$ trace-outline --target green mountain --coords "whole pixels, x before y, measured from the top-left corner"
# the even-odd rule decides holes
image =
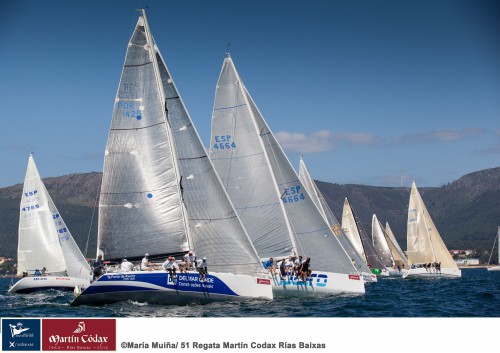
[[[444,241],[449,249],[474,249],[490,252],[496,233],[497,226],[500,222],[500,167],[468,174],[453,182],[439,188],[419,188],[422,197]],[[340,222],[344,199],[346,195],[367,232],[371,235],[371,219],[374,212],[384,225],[387,220],[402,248],[406,249],[406,226],[410,188],[391,188],[348,184],[344,185],[327,183],[318,181],[318,186]],[[85,173],[46,178],[44,182],[50,194],[79,246],[87,257],[95,257],[97,232],[97,197],[101,179],[101,173]],[[17,234],[20,198],[22,191],[22,184],[0,188],[0,256],[15,257],[17,252]]]

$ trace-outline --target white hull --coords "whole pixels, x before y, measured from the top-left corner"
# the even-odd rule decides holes
[[[292,297],[315,296],[329,295],[348,294],[365,294],[365,289],[362,275],[353,275],[323,272],[315,272],[306,281],[298,280],[296,276],[282,278],[278,275],[273,276],[272,280],[273,284],[272,289],[275,297]]]
[[[490,271],[500,271],[500,265],[495,266],[487,267],[487,270]]]
[[[408,272],[403,275],[403,278],[457,278],[461,277],[461,270],[458,269],[442,268],[441,271],[437,272],[434,269],[428,270],[424,268],[417,268],[408,270]]]
[[[221,301],[248,300],[257,298],[271,300],[273,296],[270,278],[256,278],[251,276],[222,273],[209,273],[205,281],[201,283],[198,272],[178,273],[176,279],[172,279],[167,272],[159,271],[133,271],[124,273],[109,273],[105,274],[83,291],[70,305],[76,306],[81,305],[100,305],[129,300],[159,304],[183,304],[195,302],[202,303]]]
[[[73,291],[75,287],[80,286],[86,287],[90,285],[90,281],[88,280],[73,277],[59,276],[38,276],[34,277],[25,277],[16,282],[14,286],[9,289],[9,293],[24,294],[33,292],[38,291],[54,289],[60,290]]]
[[[378,281],[377,276],[377,275],[372,273],[362,272],[361,274],[364,282],[365,284],[368,283],[375,283]]]
[[[389,277],[403,277],[408,271],[409,270],[403,269],[399,270],[397,269],[389,268],[387,269]]]

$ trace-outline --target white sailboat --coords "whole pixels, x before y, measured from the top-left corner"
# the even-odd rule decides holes
[[[395,277],[399,277],[403,276],[403,271],[407,272],[403,268],[404,263],[397,263],[393,251],[394,246],[389,245],[391,241],[378,219],[375,213],[372,217],[372,238],[373,246],[380,258],[383,262],[390,276]]]
[[[347,197],[346,197],[344,202],[342,218],[342,227],[347,237],[355,249],[371,270],[375,274],[382,277],[388,277],[389,273],[385,265],[377,253],[364,229],[358,219]]]
[[[171,276],[165,271],[134,271],[122,273],[106,273],[82,292],[71,305],[100,304],[126,300],[164,304],[241,300],[252,298],[272,299],[271,282],[216,173],[174,84],[170,74],[150,32],[145,11],[141,9],[139,18],[129,44],[115,103],[111,127],[106,148],[99,208],[98,253],[110,262],[119,262],[125,257],[130,260],[138,260],[147,252],[152,260],[185,254],[192,249],[199,258],[208,257],[208,274],[204,280],[195,270]]]
[[[386,238],[392,254],[396,262],[396,264],[398,264],[406,269],[408,269],[408,260],[407,258],[396,239],[388,222],[386,222],[385,231],[384,235],[385,234],[388,238]]]
[[[46,189],[37,169],[32,154],[28,159],[28,163],[20,206],[20,214],[18,238],[18,251],[17,274],[24,277],[10,288],[9,293],[16,293],[23,294],[42,290],[55,289],[72,291],[75,287],[86,286],[90,283],[91,269],[83,256]]]
[[[500,242],[498,245],[498,265],[488,266],[487,269],[489,271],[500,271]],[[488,263],[489,265],[491,262],[491,260],[493,253],[495,245],[495,241],[496,242],[498,243],[500,235],[500,225],[497,230],[497,236],[493,245],[493,246]]]
[[[461,277],[461,272],[449,252],[434,224],[417,189],[415,182],[413,182],[410,196],[408,217],[407,240],[407,252],[410,269],[404,276],[405,278],[410,277]]]
[[[276,296],[290,296],[347,293],[365,293],[364,284],[361,275],[337,240],[335,235],[318,210],[274,136],[243,83],[229,53],[224,61],[217,85],[212,120],[212,133],[210,147],[210,156],[233,203],[261,259],[264,260],[272,257],[276,260],[297,256],[311,257],[312,276],[302,281],[293,276],[282,277],[273,275],[273,291]]]
[[[301,156],[299,167],[299,178],[306,189],[309,195],[337,238],[341,245],[347,253],[351,260],[362,274],[365,282],[377,282],[377,276],[371,272],[366,263],[362,259],[347,238],[342,228],[316,184],[305,164]]]

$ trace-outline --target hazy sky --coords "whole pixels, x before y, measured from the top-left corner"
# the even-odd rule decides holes
[[[215,86],[229,42],[231,54],[246,86],[294,165],[298,166],[298,154],[302,154],[314,178],[330,182],[398,186],[402,175],[406,186],[412,176],[420,186],[438,186],[470,172],[500,165],[500,1],[421,1],[330,1],[229,1],[86,1],[2,1],[0,11],[0,99],[2,126],[0,133],[0,187],[22,182],[25,174],[28,152],[33,152],[42,177],[102,170],[104,150],[127,44],[137,19],[135,9],[149,5],[148,16],[153,34],[205,145],[209,143]]]

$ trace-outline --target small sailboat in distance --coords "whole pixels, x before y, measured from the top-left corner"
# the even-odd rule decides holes
[[[86,286],[90,285],[91,270],[57,209],[40,176],[32,155],[30,154],[21,198],[18,240],[17,274],[24,277],[10,288],[9,293],[17,293],[21,294],[44,290],[55,289],[73,291],[75,287]]]
[[[495,243],[499,244],[498,245],[498,265],[488,266],[487,269],[489,271],[500,271],[500,245],[499,241],[500,233],[500,225],[497,230],[497,235],[495,239],[488,263],[489,264],[491,263],[491,259],[494,251]]]
[[[461,271],[453,259],[434,224],[422,199],[414,181],[413,180],[410,197],[408,216],[407,241],[407,252],[410,268],[408,272],[404,274],[403,278],[456,277],[461,277]]]
[[[391,241],[385,231],[378,219],[375,213],[372,217],[372,238],[373,246],[386,267],[390,277],[401,277],[403,274],[404,263],[397,263],[395,257],[398,254],[393,253],[394,246],[390,245]]]
[[[342,227],[347,237],[358,253],[364,260],[373,273],[379,276],[384,277],[390,276],[383,261],[380,258],[372,244],[366,232],[359,221],[347,197],[346,196],[344,203],[342,217]]]
[[[130,300],[160,304],[178,304],[250,299],[254,298],[273,299],[271,282],[216,173],[150,31],[145,11],[140,9],[139,17],[129,43],[114,107],[110,131],[105,152],[99,212],[97,253],[105,260],[118,263],[125,258],[133,261],[140,260],[147,252],[150,260],[166,260],[165,266],[192,251],[208,263],[208,274],[187,269],[181,273],[168,273],[165,268],[149,271],[150,267],[138,271],[106,272],[76,297],[71,305],[97,305]]]

